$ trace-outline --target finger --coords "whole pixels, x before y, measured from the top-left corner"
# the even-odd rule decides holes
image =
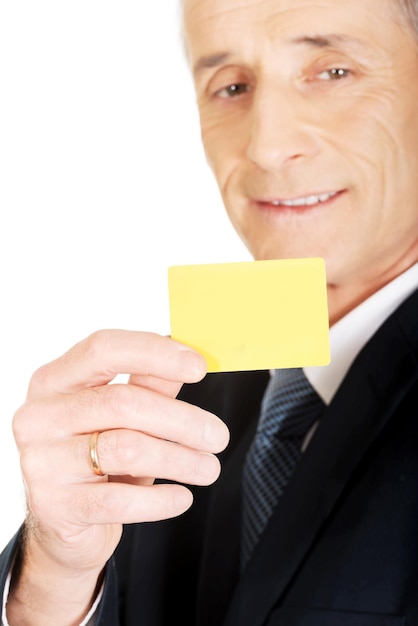
[[[61,357],[38,369],[32,377],[29,387],[29,395],[36,396],[54,393],[70,393],[82,388],[103,385],[111,381],[118,374],[144,374],[178,382],[196,382],[206,374],[206,362],[202,356],[190,348],[169,338],[153,333],[149,333],[119,330],[104,330],[96,332],[77,344]]]
[[[135,385],[141,387],[147,388],[168,396],[173,397],[177,396],[183,384],[182,382],[170,381],[149,375],[132,374],[129,378],[129,384]]]
[[[222,451],[229,443],[229,432],[225,424],[215,415],[201,408],[179,400],[163,396],[151,390],[139,388],[133,385],[119,385],[115,384],[84,390],[65,396],[53,396],[46,399],[33,401],[22,406],[15,415],[13,422],[14,435],[19,446],[22,450],[33,445],[35,441],[43,441],[45,437],[45,424],[48,424],[49,437],[55,440],[75,435],[121,428],[139,431],[155,437],[176,442],[195,449],[215,453]]]
[[[107,477],[109,482],[122,483],[134,485],[139,486],[150,486],[155,482],[155,478],[145,477],[138,477],[126,475],[112,475]]]
[[[138,486],[129,484],[109,483],[75,485],[66,492],[66,499],[63,505],[70,511],[73,518],[73,524],[81,526],[112,524],[125,524],[156,521],[175,517],[185,512],[191,505],[193,501],[192,493],[185,486],[176,484],[155,484],[151,486]]]
[[[137,477],[152,477],[197,485],[210,485],[220,476],[220,464],[217,457],[209,453],[197,451],[178,444],[155,438],[134,431],[124,430],[114,430],[100,433],[96,443],[97,456],[102,474]],[[55,445],[48,448],[43,456],[51,466],[57,466],[60,462],[70,480],[89,480],[96,477],[93,468],[90,453],[90,436],[73,437],[71,441],[60,441]]]

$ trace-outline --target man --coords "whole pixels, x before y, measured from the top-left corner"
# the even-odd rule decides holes
[[[418,46],[412,20],[418,11],[415,0],[351,0],[184,0],[186,46],[195,81],[205,150],[219,185],[228,215],[256,260],[318,256],[326,260],[332,355],[331,366],[305,372],[326,406],[281,499],[245,568],[240,570],[241,479],[243,463],[255,430],[268,372],[205,375],[204,359],[186,347],[156,335],[115,331],[100,332],[79,343],[65,355],[34,373],[26,403],[15,415],[14,426],[29,501],[26,527],[4,552],[1,563],[3,584],[13,568],[6,615],[10,626],[80,624],[85,618],[98,625],[124,625],[328,626],[418,624],[418,289],[418,115]],[[107,385],[119,371],[132,374],[128,385]]]

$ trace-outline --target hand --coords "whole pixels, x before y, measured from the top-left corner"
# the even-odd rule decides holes
[[[226,447],[229,436],[226,426],[214,415],[176,399],[182,384],[200,381],[207,371],[203,356],[169,338],[150,333],[110,330],[97,332],[75,346],[60,358],[40,368],[31,378],[26,403],[14,415],[13,429],[20,456],[28,503],[27,550],[67,570],[100,571],[118,544],[124,523],[151,521],[180,515],[193,503],[191,491],[181,484],[154,484],[155,477],[196,485],[207,485],[216,480],[221,469],[215,455]],[[97,441],[98,460],[104,476],[97,476],[93,470],[89,449],[92,434],[97,430],[100,434]],[[118,373],[130,374],[127,384],[109,384]]]

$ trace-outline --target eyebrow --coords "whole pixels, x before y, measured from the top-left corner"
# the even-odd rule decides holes
[[[302,45],[306,45],[315,48],[339,48],[345,46],[353,46],[364,49],[366,46],[366,42],[358,38],[342,34],[328,34],[326,35],[302,36],[290,40],[291,44]]]
[[[227,52],[222,52],[200,57],[193,66],[193,70],[194,74],[201,72],[202,70],[220,66],[224,63],[230,58],[231,54]]]
[[[326,35],[301,36],[291,39],[290,43],[294,45],[303,45],[315,48],[340,48],[344,46],[348,46],[353,45],[357,48],[365,49],[365,42],[359,39],[343,34],[330,34]],[[195,75],[206,69],[218,67],[230,59],[233,55],[228,52],[221,52],[200,57],[193,66],[193,72]]]

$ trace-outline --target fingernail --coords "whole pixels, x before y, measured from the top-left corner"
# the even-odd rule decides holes
[[[214,452],[219,452],[225,448],[229,440],[229,432],[226,426],[222,421],[217,418],[208,419],[205,425],[204,432],[205,441],[212,447]]]
[[[174,500],[175,507],[179,510],[185,510],[189,508],[192,504],[193,500],[193,496],[191,492],[187,489],[180,489],[176,494]]]
[[[201,455],[199,461],[199,465],[198,469],[201,476],[205,478],[212,479],[216,477],[219,473],[219,462],[215,456],[209,454],[207,455]]]
[[[188,349],[183,349],[181,353],[182,364],[188,369],[190,373],[198,375],[203,375],[206,371],[206,362],[203,356],[196,352]]]

